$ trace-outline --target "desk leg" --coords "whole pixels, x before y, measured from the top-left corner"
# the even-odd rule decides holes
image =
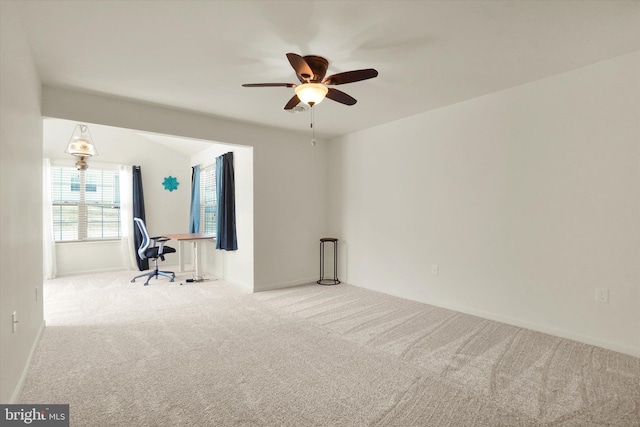
[[[179,267],[179,271],[181,274],[184,270],[183,246],[183,241],[179,240],[181,241],[178,241],[178,247]]]
[[[198,242],[199,241],[195,240],[193,242],[193,246],[194,250],[193,251],[194,255],[194,259],[193,261],[195,265],[194,267],[195,271],[195,277],[196,281],[201,279],[200,272],[199,260],[198,251]]]

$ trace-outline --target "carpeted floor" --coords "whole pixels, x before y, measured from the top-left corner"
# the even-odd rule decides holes
[[[48,324],[31,365],[20,403],[70,403],[71,426],[525,426],[640,426],[640,359],[580,343],[346,285],[323,287],[314,284],[248,295],[221,281],[181,284],[179,276],[174,283],[153,280],[148,287],[130,283],[131,271],[55,279],[45,282],[45,318]]]

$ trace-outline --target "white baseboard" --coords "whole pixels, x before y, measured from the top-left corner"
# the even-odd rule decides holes
[[[603,348],[636,357],[640,357],[640,348],[631,347],[579,334],[562,329],[521,320],[467,308],[465,307],[443,306],[441,307],[468,314],[473,315],[487,319],[520,327],[579,342]]]
[[[263,285],[258,288],[254,288],[254,292],[259,292],[279,289],[307,284],[316,283],[317,279],[316,277],[313,278],[301,279],[294,281],[283,283],[271,284],[267,285]]]
[[[127,270],[126,268],[122,267],[113,267],[115,268],[101,269],[89,269],[57,272],[56,278],[63,277],[68,277],[81,275],[94,274],[113,272],[117,272]],[[135,270],[129,270],[132,271],[138,271],[137,269]]]
[[[565,330],[518,319],[487,312],[453,304],[443,304],[437,301],[433,301],[421,299],[413,299],[408,297],[374,289],[370,289],[379,292],[386,293],[390,295],[405,299],[411,300],[458,312],[475,316],[535,331],[599,347],[640,358],[640,348],[623,345],[617,343],[606,341]],[[358,286],[367,289],[369,288]]]
[[[33,343],[25,364],[22,373],[11,397],[8,404],[12,404],[16,403],[22,391],[31,362],[34,354],[37,347],[40,342],[43,332],[46,326],[46,322],[43,320],[40,327],[36,337]]]

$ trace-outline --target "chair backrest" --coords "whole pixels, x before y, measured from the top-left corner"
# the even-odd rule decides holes
[[[140,231],[142,236],[142,240],[140,245],[137,251],[139,256],[143,260],[147,258],[146,255],[146,251],[150,244],[150,238],[143,220],[139,218],[135,217],[134,220],[138,227]]]

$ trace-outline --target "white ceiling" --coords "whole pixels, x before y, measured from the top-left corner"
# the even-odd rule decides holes
[[[190,138],[182,138],[146,132],[134,132],[138,135],[152,142],[163,145],[174,150],[191,157],[211,147],[212,142],[203,141]],[[219,145],[221,144],[215,143]]]
[[[316,133],[325,138],[348,133],[563,72],[640,49],[640,1],[237,1],[69,1],[31,0],[17,3],[43,84],[78,89],[144,101],[253,123],[298,130],[309,130],[310,113],[289,113],[282,109],[293,93],[292,88],[242,88],[242,83],[298,81],[285,56],[286,52],[320,55],[331,61],[327,75],[355,69],[374,68],[381,74],[375,79],[338,86],[359,101],[350,107],[327,100],[314,107]]]

